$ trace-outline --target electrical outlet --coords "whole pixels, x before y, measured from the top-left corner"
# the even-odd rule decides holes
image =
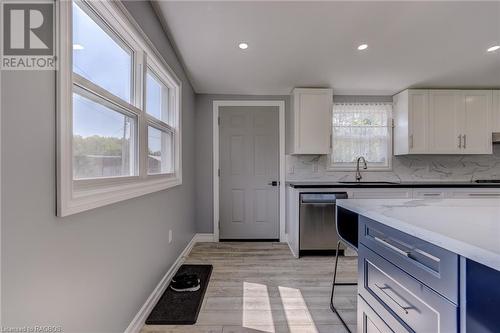
[[[293,174],[294,172],[294,167],[293,165],[289,165],[288,168],[288,174]]]
[[[173,234],[171,229],[169,230],[168,243],[170,244],[172,242]]]

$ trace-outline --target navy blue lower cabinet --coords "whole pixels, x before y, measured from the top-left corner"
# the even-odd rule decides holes
[[[458,305],[458,266],[459,256],[447,250],[424,241],[420,239],[389,227],[360,215],[359,220],[359,242],[411,275],[450,300]]]
[[[391,315],[379,304],[374,304],[372,308],[362,297],[358,295],[358,316],[357,321],[358,329],[358,333],[407,333],[411,332],[406,328],[395,318]],[[385,321],[381,318],[385,318]]]
[[[471,260],[466,260],[466,332],[475,333],[496,333],[500,332],[500,272]]]
[[[380,256],[362,244],[360,244],[358,250],[358,272],[359,280],[358,291],[361,296],[372,309],[378,308],[385,309],[384,313],[376,312],[385,323],[397,321],[405,332],[428,333],[458,333],[458,306],[423,283]]]

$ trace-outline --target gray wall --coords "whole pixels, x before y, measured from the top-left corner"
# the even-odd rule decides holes
[[[213,150],[213,100],[285,100],[285,109],[288,110],[290,101],[288,96],[233,95],[224,95],[200,94],[196,96],[195,136],[196,156],[196,168],[195,172],[196,186],[196,221],[197,231],[201,233],[209,233],[213,232]]]
[[[194,201],[194,94],[186,77],[148,2],[138,2],[125,3],[126,5],[183,82],[183,185],[174,188],[63,218],[56,218],[55,137],[55,74],[51,72],[18,71],[2,73],[2,127],[1,131],[2,175],[2,326],[61,325],[65,332],[123,332],[157,284],[195,232],[193,199]],[[174,241],[168,245],[168,229],[173,229]]]

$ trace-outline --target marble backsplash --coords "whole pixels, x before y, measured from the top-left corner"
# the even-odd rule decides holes
[[[467,181],[478,179],[500,179],[500,144],[494,144],[492,155],[413,155],[393,157],[392,171],[362,171],[363,180],[368,181]],[[287,173],[286,177],[287,181],[354,181],[354,171],[327,171],[328,156],[322,155],[287,155]]]

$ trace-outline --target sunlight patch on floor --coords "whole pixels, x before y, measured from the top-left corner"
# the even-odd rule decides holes
[[[268,289],[266,285],[257,283],[245,282],[243,284],[243,303],[242,326],[246,328],[253,329],[263,332],[274,333],[275,329]],[[252,304],[257,297],[261,302],[259,311],[255,311]]]
[[[287,322],[290,329],[290,333],[294,333],[294,329],[295,319],[296,313],[291,309],[297,308],[297,305],[305,311],[305,315],[309,318],[311,323],[310,332],[313,333],[318,333],[318,329],[314,323],[311,313],[310,313],[305,300],[300,290],[301,289],[280,286],[278,287],[282,304],[284,309]]]

